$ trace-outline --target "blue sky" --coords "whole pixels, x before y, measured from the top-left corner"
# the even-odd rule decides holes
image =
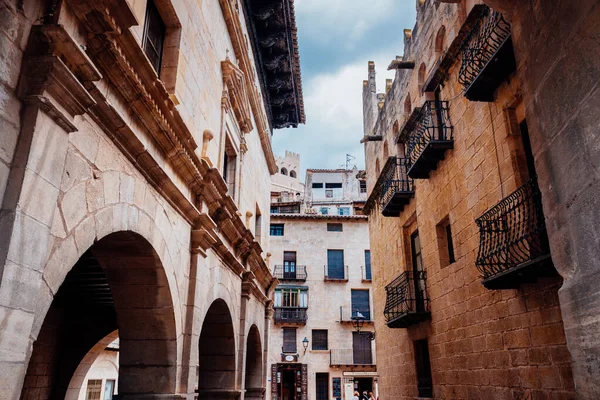
[[[386,71],[387,66],[394,57],[403,53],[403,29],[413,27],[415,20],[415,0],[295,0],[296,21],[298,26],[299,44],[306,118],[306,124],[299,127],[274,131],[273,146],[275,154],[283,156],[286,149],[300,154],[302,172],[307,168],[338,168],[345,163],[345,153],[356,156],[355,164],[360,168],[364,168],[364,151],[359,141],[362,137],[362,81],[367,78],[367,61],[375,61],[376,66],[378,91],[384,91],[385,78],[393,78],[393,72]]]

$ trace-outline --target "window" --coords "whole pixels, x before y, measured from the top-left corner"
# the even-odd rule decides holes
[[[306,289],[290,288],[276,288],[274,296],[274,306],[277,307],[302,308],[307,308],[307,303],[308,293]]]
[[[257,204],[256,208],[255,221],[255,228],[254,233],[256,241],[260,244],[261,244],[262,232],[262,214]]]
[[[166,33],[166,27],[153,0],[148,0],[147,4],[144,29],[142,43],[144,51],[158,75],[160,75],[160,71],[162,59],[164,42]]]
[[[361,180],[359,181],[360,189],[360,193],[366,193],[367,191],[367,184],[365,180]]]
[[[296,251],[284,251],[283,256],[284,279],[296,279]]]
[[[327,269],[327,279],[338,279],[342,280],[345,279],[344,262],[344,257],[343,250],[327,250],[327,258],[328,262]]]
[[[270,236],[284,236],[284,224],[271,224],[270,227]]]
[[[328,215],[328,208],[326,207],[321,207],[320,210],[320,214],[323,215]]]
[[[342,188],[342,183],[326,183],[325,186],[325,188],[330,189],[338,188]]]
[[[297,177],[296,172],[293,170],[291,170],[289,174],[290,177],[295,178]]]
[[[432,398],[433,396],[432,379],[430,361],[427,339],[414,341],[414,349],[417,378],[418,391],[419,397],[423,397]]]
[[[329,400],[329,389],[328,385],[329,379],[329,373],[316,373],[316,400]]]
[[[271,206],[270,211],[271,214],[274,214],[279,213],[279,208],[276,206]]]
[[[323,183],[312,183],[312,188],[317,189],[323,188]]]
[[[350,208],[348,207],[340,207],[338,210],[338,214],[341,216],[346,216],[350,215]]]
[[[115,381],[116,380],[106,380],[104,392],[104,400],[112,400],[114,395]]]
[[[371,341],[369,336],[362,334],[358,332],[353,332],[353,365],[367,365],[372,364]]]
[[[281,168],[281,174],[284,175],[288,175],[288,172],[286,168]]]
[[[371,261],[370,250],[365,250],[365,275],[364,279],[367,280],[372,280],[371,265]]]
[[[297,352],[296,328],[283,328],[283,353],[293,353]]]
[[[319,330],[313,329],[312,332],[312,350],[328,350],[328,331],[326,330]]]
[[[325,197],[328,198],[332,198],[333,196],[333,190],[325,190]]]
[[[236,198],[236,181],[237,159],[237,155],[231,143],[227,137],[226,139],[224,156],[223,169],[223,178],[227,184],[228,192],[229,196],[234,199]]]
[[[343,224],[339,223],[327,223],[327,231],[334,232],[342,232],[343,230]]]
[[[86,400],[100,400],[101,398],[102,380],[88,380],[87,383],[86,396]]]
[[[451,264],[455,262],[455,252],[454,252],[452,236],[450,221],[447,215],[440,223],[436,225],[436,233],[440,260],[440,264],[441,268],[444,268]]]
[[[351,290],[352,316],[353,317],[363,317],[367,320],[371,320],[370,315],[369,292],[368,290]]]

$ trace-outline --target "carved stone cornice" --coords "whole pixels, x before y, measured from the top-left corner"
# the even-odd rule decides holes
[[[243,27],[239,17],[238,5],[236,0],[219,0],[230,38],[233,45],[236,58],[239,62],[239,67],[246,77],[246,81],[248,97],[265,157],[271,174],[277,173],[278,169],[272,149],[270,134],[270,129],[267,122],[267,118],[262,103],[262,97],[256,85],[252,60],[249,53]]]
[[[61,101],[69,100],[71,110],[88,114],[153,186],[192,226],[205,231],[192,233],[192,251],[205,251],[209,245],[237,275],[246,269],[232,251],[232,247],[222,242],[219,232],[232,244],[241,239],[244,243],[243,248],[252,248],[253,236],[237,213],[237,207],[227,192],[227,186],[219,172],[194,153],[195,144],[180,115],[128,28],[136,22],[124,1],[110,0],[66,0],[89,32],[87,56],[70,37],[69,33],[59,26],[44,28],[43,42],[47,48],[60,49],[64,62],[57,57],[52,58],[52,67],[61,74],[53,88],[57,93],[64,88],[69,93],[61,93]],[[153,153],[157,150],[149,151],[127,121],[106,97],[106,93],[93,81],[102,75],[130,106],[179,176],[192,192],[184,194]],[[214,221],[210,218],[220,207],[222,216]],[[258,268],[270,275],[264,260]],[[69,129],[76,128],[65,120],[63,124]],[[69,96],[77,98],[80,103],[70,101]],[[208,216],[204,212],[204,207],[208,208]],[[46,101],[36,98],[30,98],[36,101]],[[25,88],[24,93],[32,93]]]
[[[255,280],[256,278],[254,274],[250,271],[245,271],[242,275],[242,296],[250,299],[250,296],[254,296],[257,300],[266,305],[269,299],[261,289],[257,285]]]
[[[252,123],[251,112],[246,89],[246,81],[244,73],[227,57],[226,60],[221,62],[221,65],[223,77],[223,82],[225,86],[224,94],[228,97],[232,108],[234,112],[241,130],[244,133],[249,133],[252,129]]]

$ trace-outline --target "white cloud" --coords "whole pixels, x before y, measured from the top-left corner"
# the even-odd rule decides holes
[[[342,40],[345,47],[352,47],[352,42],[359,40],[373,27],[385,20],[394,16],[399,7],[397,0],[296,0],[295,5],[296,15],[302,22],[303,29],[307,29],[304,34],[316,42],[324,45]]]

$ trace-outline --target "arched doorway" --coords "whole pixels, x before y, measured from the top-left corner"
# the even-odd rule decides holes
[[[240,391],[235,389],[236,357],[236,349],[233,324],[230,311],[225,301],[218,299],[212,303],[204,320],[199,341],[199,368],[198,399],[220,399],[233,400],[239,398]]]
[[[122,400],[131,395],[156,394],[175,394],[177,355],[175,319],[171,296],[166,276],[159,258],[152,246],[141,236],[132,232],[117,232],[104,237],[89,248],[67,274],[55,296],[44,318],[40,332],[34,345],[22,392],[22,399],[64,399],[72,377],[86,354],[106,336],[118,329],[120,338],[119,377],[118,391]]]
[[[248,334],[246,348],[245,379],[245,399],[263,399],[264,390],[263,383],[263,368],[262,349],[260,333],[256,325],[252,325]]]

